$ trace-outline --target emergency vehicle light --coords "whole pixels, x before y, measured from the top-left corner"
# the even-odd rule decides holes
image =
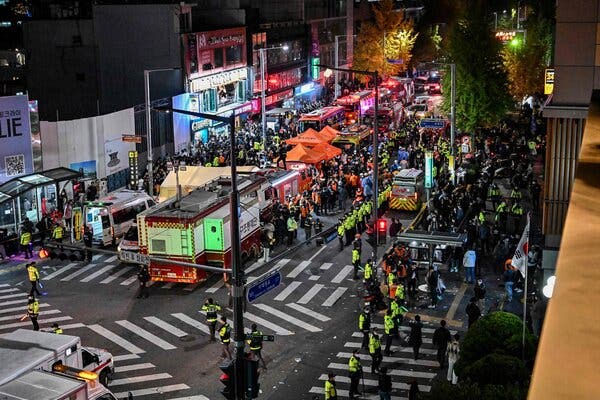
[[[76,378],[81,379],[88,381],[94,381],[98,379],[98,375],[94,372],[79,369],[70,367],[63,364],[57,364],[53,366],[53,371],[62,373]]]

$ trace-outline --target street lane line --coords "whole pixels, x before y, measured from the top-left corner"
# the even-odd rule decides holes
[[[27,299],[23,298],[23,299],[8,301],[4,302],[0,302],[0,309],[4,309],[2,308],[9,305],[22,304],[27,304]]]
[[[325,394],[324,387],[312,387],[309,392],[315,394]],[[336,389],[336,393],[339,398],[344,397],[349,397],[349,391],[341,389]],[[361,396],[361,399],[368,400],[378,400],[380,399],[379,395],[366,395]],[[408,400],[408,397],[392,396],[389,398],[392,400]],[[337,382],[337,375],[336,380]]]
[[[400,382],[392,382],[392,388],[402,390],[410,390],[410,385],[406,383]],[[378,380],[372,379],[361,379],[360,383],[364,383],[365,386],[379,386]],[[337,382],[350,384],[350,378],[345,376],[340,376],[336,375],[335,380]],[[428,385],[419,385],[420,392],[430,392],[432,387]],[[318,379],[324,381],[328,380],[328,374],[321,374]],[[378,395],[375,399],[379,399]]]
[[[0,290],[0,293],[7,293],[19,291],[21,290],[18,288],[10,288],[8,289],[4,289]]]
[[[319,280],[320,276],[321,275],[311,275],[308,279],[312,281],[314,281]]]
[[[255,304],[255,307],[273,315],[286,321],[292,324],[311,332],[318,332],[322,331],[321,329],[305,322],[289,315],[283,312],[265,304]]]
[[[113,274],[108,276],[108,277],[101,281],[100,280],[100,284],[107,284],[111,282],[122,275],[123,275],[133,269],[135,267],[129,266],[128,267],[122,268]]]
[[[187,286],[183,289],[186,291],[193,291],[197,288],[199,284],[197,283],[193,284],[191,284],[185,285]]]
[[[306,304],[325,286],[322,284],[316,284],[307,291],[297,302],[297,303],[302,304]]]
[[[20,320],[19,319],[25,314],[23,313],[19,314],[0,317],[0,321]],[[58,314],[62,312],[59,310],[49,310],[45,311],[41,311],[39,316],[44,315]]]
[[[114,386],[137,383],[141,382],[145,382],[154,380],[167,379],[173,377],[167,373],[157,373],[159,374],[144,375],[126,378],[118,379],[111,380],[110,385],[111,387]]]
[[[456,312],[459,306],[461,301],[465,294],[467,287],[466,283],[462,283],[458,291],[455,296],[446,316],[446,319],[451,320],[453,320]]]
[[[3,284],[0,284],[0,287],[9,287],[10,285],[5,283],[1,283]]]
[[[142,363],[138,364],[134,364],[122,366],[115,367],[114,370],[115,373],[126,372],[138,370],[151,368],[155,368],[155,365],[151,363]]]
[[[110,257],[105,260],[102,261],[105,263],[111,263],[115,261],[116,259],[117,261],[117,257],[118,256],[114,255]]]
[[[278,335],[285,336],[292,335],[295,333],[288,330],[278,325],[264,319],[249,312],[244,312],[244,317],[250,321],[254,322],[262,326],[271,330]]]
[[[277,295],[274,299],[275,300],[280,301],[284,301],[294,290],[300,286],[302,282],[300,281],[293,281]]]
[[[265,263],[263,263],[260,259],[254,263],[250,266],[244,270],[244,271],[246,275],[256,270]]]
[[[308,259],[308,261],[311,261],[326,248],[326,246],[322,246],[319,250]]]
[[[224,281],[221,279],[219,279],[215,284],[206,290],[206,293],[213,293],[217,292],[220,288],[224,286]]]
[[[422,330],[423,333],[431,334],[435,332],[435,328],[431,328],[423,327]],[[372,323],[371,326],[373,328],[384,329],[384,324]],[[410,326],[401,326],[400,329],[409,333],[411,329]],[[453,335],[459,332],[455,330],[450,330],[450,333]]]
[[[410,352],[412,355],[413,349],[411,348],[413,347],[391,346],[391,350],[393,351],[400,352]],[[420,351],[420,355],[436,355],[438,351],[434,349],[430,349],[421,347],[419,353]],[[354,348],[360,348],[362,347],[362,343],[358,342],[346,342],[343,347]]]
[[[392,363],[400,363],[404,366],[405,365],[410,367],[411,366],[439,367],[439,363],[435,360],[429,360],[421,359],[415,360],[411,357],[404,358],[402,357],[384,356],[382,361]],[[341,352],[337,353],[337,358],[344,358],[349,359],[352,355],[352,353]]]
[[[0,314],[3,314],[11,312],[20,311],[26,311],[28,307],[26,306],[28,305],[21,305],[23,306],[8,308],[4,308],[0,309]],[[40,308],[45,307],[49,307],[49,304],[45,303],[41,303],[43,304],[39,304],[39,306]],[[22,313],[21,316],[23,315]]]
[[[343,295],[347,289],[346,287],[339,287],[335,289],[335,291],[323,302],[322,306],[329,307],[334,305],[337,301]]]
[[[145,353],[145,351],[127,340],[103,327],[97,324],[92,325],[88,325],[89,329],[118,345],[129,352],[134,354],[138,354]]]
[[[116,266],[112,265],[106,265],[106,266],[91,274],[85,278],[79,281],[82,282],[88,282],[92,280],[110,270],[114,268]]]
[[[145,320],[161,328],[179,338],[184,337],[189,335],[187,333],[172,325],[156,317],[152,316],[147,316],[149,317],[144,317]]]
[[[14,293],[6,295],[0,296],[0,300],[5,299],[10,299],[18,297],[27,297],[28,295],[28,293],[22,292],[17,292],[19,293]]]
[[[326,270],[330,269],[333,264],[334,263],[325,262],[327,263],[323,263],[320,267],[321,270]]]
[[[161,285],[161,289],[170,289],[177,283],[175,282],[169,282],[165,283],[162,287]]]
[[[79,328],[86,327],[86,325],[82,323],[72,323],[74,324],[60,325],[60,329],[61,328],[65,330],[70,329],[74,329]]]
[[[291,261],[291,259],[285,258],[284,258],[280,260],[272,267],[266,272],[260,275],[256,276],[248,277],[247,282],[248,285],[257,279],[262,276],[265,276],[272,272],[276,270],[280,270],[287,264]]]
[[[124,391],[126,392],[113,393],[118,398],[127,398],[130,392],[135,399],[139,396],[151,395],[153,394],[160,395],[164,393],[169,392],[189,389],[190,387],[184,384],[177,384],[173,385],[163,386],[143,389]]]
[[[167,399],[170,400],[209,400],[206,396],[202,395],[195,395],[193,396],[182,397]]]
[[[73,318],[69,316],[61,316],[63,317],[58,317],[38,320],[38,325],[43,325],[51,323],[63,321],[70,320]],[[27,321],[13,323],[11,324],[0,325],[0,330],[30,326],[32,325],[31,321],[27,320]]]
[[[59,275],[63,273],[77,265],[77,263],[71,263],[67,265],[42,278],[42,280],[50,280]]]
[[[437,376],[436,372],[407,371],[398,369],[388,368],[388,374],[392,376],[402,376],[407,377],[428,379],[432,379]],[[335,369],[342,370],[346,371],[348,368],[348,364],[338,363],[330,363],[327,367],[328,370]],[[366,363],[363,363],[363,370],[370,370],[370,364],[366,366]]]
[[[319,320],[323,322],[326,322],[330,320],[330,318],[322,314],[316,312],[312,310],[295,303],[288,303],[285,305],[295,310],[312,317]]]
[[[125,355],[121,355],[113,356],[113,361],[116,362],[124,361],[134,359],[139,359],[140,357],[139,355],[135,354],[123,354]]]
[[[200,330],[205,333],[205,334],[210,335],[210,333],[209,329],[206,325],[201,322],[194,319],[182,313],[173,313],[172,316],[193,327]]]
[[[75,277],[80,275],[84,273],[88,270],[93,268],[96,267],[96,264],[87,264],[89,265],[83,267],[79,269],[67,276],[61,279],[61,281],[69,281],[73,279]]]
[[[120,321],[115,321],[115,323],[130,331],[143,338],[147,340],[153,344],[165,350],[171,350],[176,349],[176,347],[148,331],[126,320],[118,320]]]
[[[131,276],[124,281],[119,284],[121,285],[129,285],[133,283],[138,279],[136,274],[135,276],[135,274]]]
[[[331,283],[341,283],[350,272],[354,270],[352,265],[347,265],[342,268],[342,270],[332,279]]]
[[[291,271],[287,276],[289,278],[296,278],[300,273],[306,269],[306,268],[310,263],[310,261],[305,260],[301,262],[300,262],[298,266]]]

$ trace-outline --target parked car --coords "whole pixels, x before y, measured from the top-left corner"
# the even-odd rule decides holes
[[[118,245],[118,251],[124,251],[137,252],[139,251],[138,234],[138,230],[137,225],[132,225],[128,229]]]
[[[442,94],[442,90],[441,81],[439,75],[435,75],[437,76],[430,76],[427,80],[426,84],[425,85],[425,89],[429,94],[438,93]]]
[[[427,81],[427,77],[423,76],[421,76],[414,78],[414,84],[415,92],[417,93],[421,93],[425,91],[426,91],[425,84],[426,86]]]

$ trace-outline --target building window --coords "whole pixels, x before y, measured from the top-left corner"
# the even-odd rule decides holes
[[[222,48],[218,48],[213,50],[213,54],[214,58],[213,68],[219,68],[223,67],[223,50]]]
[[[241,63],[243,59],[242,54],[242,47],[243,46],[239,45],[238,46],[234,46],[226,48],[226,65],[228,66],[234,64]]]

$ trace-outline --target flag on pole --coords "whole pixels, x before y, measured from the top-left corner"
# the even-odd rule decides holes
[[[529,233],[530,225],[530,218],[528,213],[527,218],[527,223],[525,227],[521,238],[518,244],[513,257],[512,258],[511,265],[519,270],[525,278],[527,272],[528,250]]]

